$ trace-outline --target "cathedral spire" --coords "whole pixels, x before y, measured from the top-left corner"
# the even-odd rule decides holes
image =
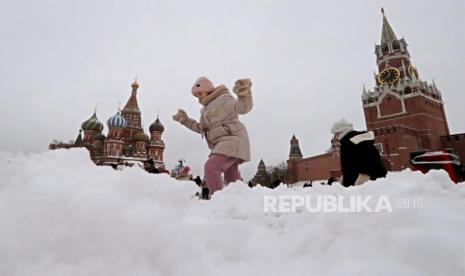
[[[385,43],[389,43],[395,40],[397,40],[397,38],[385,15],[384,10],[382,7],[381,10],[383,17],[383,22],[381,40],[381,44]]]
[[[126,104],[122,110],[121,109],[121,114],[128,123],[127,127],[128,127],[125,131],[124,136],[130,140],[133,140],[133,135],[139,132],[143,132],[142,128],[141,117],[141,113],[138,105],[137,96],[137,92],[139,85],[136,79],[131,85],[132,90],[129,98]],[[133,130],[137,128],[137,131]]]
[[[136,78],[136,80],[131,84],[132,90],[131,95],[123,110],[124,111],[132,111],[139,112],[139,110],[137,98],[137,90],[139,87],[139,85]]]

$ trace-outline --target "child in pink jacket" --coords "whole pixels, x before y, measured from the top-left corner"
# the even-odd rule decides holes
[[[209,79],[205,77],[201,77],[194,84],[191,90],[192,94],[196,97],[203,106],[201,112],[201,116],[199,121],[188,117],[187,113],[181,109],[173,116],[174,120],[179,122],[191,130],[200,134],[204,137],[211,151],[209,158],[205,164],[204,169],[207,187],[209,188],[210,195],[223,188],[223,182],[221,176],[224,172],[224,179],[226,184],[240,179],[239,164],[250,161],[250,146],[248,134],[246,128],[239,120],[239,115],[248,113],[252,108],[253,104],[251,92],[251,83],[250,79],[241,79],[236,81],[233,91],[238,98],[234,97],[224,85],[220,85],[215,87]]]

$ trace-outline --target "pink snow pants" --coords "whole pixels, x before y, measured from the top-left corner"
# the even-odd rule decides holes
[[[223,182],[221,176],[222,173],[224,173],[224,179],[226,184],[233,182],[241,178],[238,168],[240,159],[239,158],[218,154],[212,154],[207,161],[204,166],[204,172],[207,186],[211,195],[216,191],[223,189]]]

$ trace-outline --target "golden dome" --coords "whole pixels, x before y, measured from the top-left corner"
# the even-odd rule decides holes
[[[131,85],[132,89],[135,90],[139,87],[139,85],[137,81],[137,79],[135,79],[133,83]]]

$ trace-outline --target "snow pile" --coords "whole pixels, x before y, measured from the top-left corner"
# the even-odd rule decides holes
[[[232,184],[209,201],[200,201],[190,197],[198,190],[194,183],[173,180],[167,176],[147,174],[139,168],[116,171],[108,167],[96,167],[90,162],[86,150],[63,150],[39,154],[21,155],[0,152],[0,275],[265,275],[465,275],[465,222],[463,214],[465,209],[465,186],[452,184],[444,172],[433,172],[428,175],[412,172],[389,174],[389,178],[346,189],[338,185],[324,186],[316,184],[310,189],[280,187],[274,190],[258,187],[251,189],[239,182]],[[422,208],[394,209],[393,213],[311,213],[301,209],[296,213],[263,213],[264,195],[360,195],[387,196],[395,206],[397,199],[422,199]]]

